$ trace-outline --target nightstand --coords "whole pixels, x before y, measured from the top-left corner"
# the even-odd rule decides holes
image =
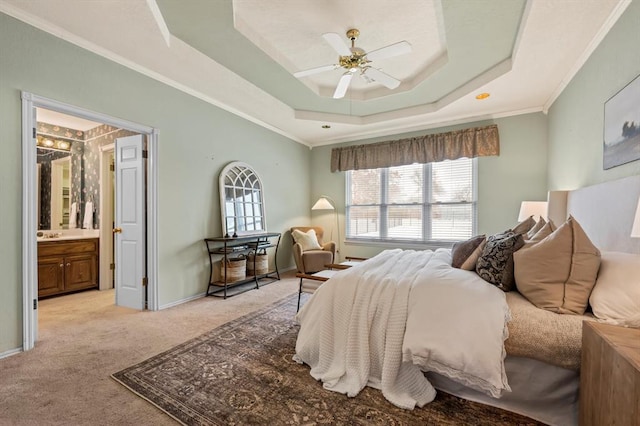
[[[640,425],[640,330],[586,321],[583,322],[580,388],[580,424],[585,426],[622,425],[628,426]]]

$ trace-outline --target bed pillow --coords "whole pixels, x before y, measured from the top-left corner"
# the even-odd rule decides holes
[[[506,292],[512,290],[514,285],[514,281],[513,254],[524,245],[524,240],[522,235],[514,232],[499,233],[488,237],[484,248],[476,263],[476,273],[486,281],[496,286]]]
[[[514,270],[517,289],[530,301],[537,307],[558,313],[583,315],[585,311],[591,291],[595,283],[600,263],[600,253],[590,240],[582,228],[574,218],[570,217],[566,222],[550,235],[543,240],[529,248],[518,252],[514,254]]]
[[[292,231],[292,235],[295,242],[301,245],[303,251],[312,250],[318,250],[322,249],[317,239],[316,233],[314,229],[309,229],[306,233],[296,229]]]
[[[540,218],[536,224],[528,231],[525,238],[528,240],[531,240],[537,232],[541,230],[546,224],[547,223],[544,218],[540,217]]]
[[[640,314],[640,255],[620,252],[602,252],[601,263],[596,282],[589,299],[592,310],[595,316],[600,319],[618,322],[627,322]]]
[[[478,235],[466,241],[454,243],[452,247],[452,267],[470,271],[475,270],[477,260],[482,252],[486,242],[486,235]]]
[[[537,232],[535,234],[531,239],[525,240],[525,244],[523,247],[523,249],[529,248],[539,242],[543,240],[548,236],[552,234],[554,227],[553,222],[549,221]]]
[[[513,228],[510,231],[516,234],[520,234],[525,235],[529,230],[535,226],[536,222],[533,218],[533,216],[529,216],[528,218],[520,222]]]

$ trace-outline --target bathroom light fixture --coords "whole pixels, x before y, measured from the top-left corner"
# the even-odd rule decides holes
[[[335,215],[335,220],[337,228],[338,239],[337,244],[337,248],[336,253],[337,259],[336,263],[340,263],[340,229],[337,210],[335,206],[335,202],[329,197],[325,195],[321,195],[320,197],[312,207],[311,210],[333,210]],[[332,226],[330,237],[330,239],[333,239],[332,235],[333,229]]]
[[[71,146],[71,142],[66,140],[52,139],[45,137],[41,135],[37,135],[36,141],[36,145],[42,148],[61,151],[70,152]]]

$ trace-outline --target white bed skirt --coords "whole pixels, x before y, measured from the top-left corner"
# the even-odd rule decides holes
[[[550,425],[567,426],[578,424],[578,408],[579,372],[562,368],[527,358],[506,356],[505,363],[508,381],[513,392],[507,392],[499,399],[493,398],[483,393],[476,391],[435,373],[427,373],[427,377],[435,388],[459,397],[521,414]]]

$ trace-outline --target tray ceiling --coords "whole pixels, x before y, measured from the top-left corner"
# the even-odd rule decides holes
[[[555,2],[524,0],[489,0],[477,1],[447,0],[405,0],[393,2],[382,0],[319,1],[309,0],[217,0],[213,1],[143,0],[112,0],[108,2],[89,2],[81,0],[0,0],[1,11],[109,58],[291,138],[311,146],[417,130],[451,123],[546,110],[631,1],[627,0],[592,0]],[[344,99],[331,98],[343,70],[338,69],[298,79],[293,76],[294,72],[337,62],[338,55],[321,36],[325,32],[336,32],[349,44],[345,32],[352,27],[361,30],[355,45],[368,52],[404,39],[412,45],[412,53],[375,61],[372,65],[403,82],[394,91],[355,76]],[[485,91],[492,95],[481,102],[474,97]]]

